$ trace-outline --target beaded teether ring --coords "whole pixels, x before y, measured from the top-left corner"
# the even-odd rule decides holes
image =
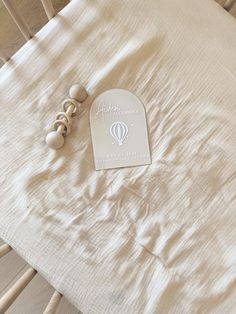
[[[46,142],[49,147],[55,150],[61,148],[64,144],[64,138],[69,134],[71,130],[72,120],[72,116],[74,116],[79,109],[81,103],[86,99],[88,95],[84,87],[80,84],[76,84],[70,88],[69,93],[70,98],[64,100],[62,106],[63,104],[63,112],[59,112],[56,116],[56,119],[53,125],[54,131],[47,134],[46,138]]]

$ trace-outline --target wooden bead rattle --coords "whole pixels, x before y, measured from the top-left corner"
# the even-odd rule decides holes
[[[71,87],[69,91],[69,96],[72,98],[65,99],[63,102],[63,112],[59,112],[56,116],[56,119],[53,125],[54,131],[47,134],[46,138],[46,142],[49,147],[56,150],[60,148],[64,145],[65,137],[70,133],[72,121],[72,116],[74,116],[79,109],[81,103],[86,99],[88,95],[84,87],[80,84],[76,84]]]

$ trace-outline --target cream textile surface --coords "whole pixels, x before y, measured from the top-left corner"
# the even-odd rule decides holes
[[[0,92],[1,142],[0,161],[1,179],[0,236],[84,313],[223,313],[235,313],[236,305],[236,52],[236,21],[213,1],[185,0],[178,1],[154,0],[147,1],[127,0],[82,0],[72,2],[15,55],[12,61],[0,70]],[[118,170],[94,171],[88,115],[91,102],[99,93],[111,88],[126,88],[139,97],[145,106],[149,131],[152,165]],[[84,105],[82,113],[73,119],[73,130],[62,149],[56,152],[48,149],[43,139],[61,106],[61,100],[66,97],[69,87],[76,82],[83,82],[91,95]]]

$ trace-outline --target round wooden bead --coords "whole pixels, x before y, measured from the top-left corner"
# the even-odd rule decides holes
[[[49,133],[48,134],[46,137],[46,142],[49,147],[56,150],[60,148],[64,145],[64,136],[61,134],[55,131],[53,131]]]
[[[85,99],[89,96],[88,95],[84,87],[80,84],[76,84],[74,85],[70,88],[69,93],[70,97],[78,101],[78,102],[82,102],[86,100]]]

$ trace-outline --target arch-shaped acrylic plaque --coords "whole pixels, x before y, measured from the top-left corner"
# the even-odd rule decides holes
[[[117,89],[111,89],[100,94],[94,101],[90,110],[90,123],[94,156],[95,170],[135,166],[142,165],[146,165],[151,163],[148,138],[146,119],[144,107],[140,100],[133,94],[127,90]]]

